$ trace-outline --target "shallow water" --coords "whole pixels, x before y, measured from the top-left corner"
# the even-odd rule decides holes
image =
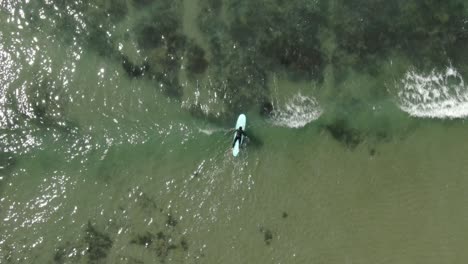
[[[468,258],[465,248],[468,213],[466,143],[468,88],[463,79],[468,75],[466,60],[468,6],[462,1],[371,1],[255,1],[207,0],[187,1],[111,0],[64,2],[63,1],[0,1],[0,263],[465,263]],[[249,140],[236,159],[230,153],[231,127],[239,113],[246,113]]]

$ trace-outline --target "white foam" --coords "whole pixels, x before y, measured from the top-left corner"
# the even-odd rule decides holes
[[[408,113],[412,116],[418,117],[447,119],[463,118],[468,116],[468,87],[465,86],[463,78],[455,68],[451,67],[447,67],[445,71],[439,72],[434,70],[428,74],[419,73],[414,70],[408,71],[402,80],[403,88],[398,94],[399,106],[402,110]]]
[[[224,131],[224,129],[221,129],[217,128],[219,129],[214,128],[212,129],[208,128],[206,129],[198,128],[198,130],[199,132],[204,134],[207,135],[211,135],[216,132]]]
[[[294,128],[299,128],[303,127],[309,123],[319,118],[323,112],[322,108],[319,105],[315,98],[308,97],[298,93],[283,106],[278,108],[274,109],[273,114],[271,119],[273,124],[280,126]]]

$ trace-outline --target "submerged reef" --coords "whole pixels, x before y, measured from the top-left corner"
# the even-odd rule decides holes
[[[188,257],[189,245],[186,230],[184,231],[179,227],[182,223],[180,218],[176,217],[176,213],[161,209],[165,207],[157,206],[155,199],[144,192],[141,192],[136,203],[138,206],[133,208],[135,209],[137,214],[142,213],[149,215],[152,219],[150,224],[137,231],[132,231],[131,238],[128,242],[129,246],[144,248],[143,252],[149,257],[157,258],[158,263],[166,263],[182,256]],[[128,258],[140,258],[136,256],[128,256]]]
[[[268,103],[271,90],[266,83],[272,73],[278,72],[286,74],[291,80],[314,80],[320,82],[325,64],[325,60],[320,51],[320,46],[318,41],[319,21],[323,21],[320,7],[305,1],[294,1],[290,3],[282,1],[251,1],[241,2],[228,0],[224,1],[200,0],[201,10],[197,21],[204,38],[208,44],[208,52],[211,56],[207,73],[211,77],[210,81],[214,83],[213,87],[225,87],[219,93],[226,98],[224,115],[233,112],[245,111],[255,106],[259,106],[263,115],[267,116],[272,110]]]
[[[198,74],[203,74],[206,70],[209,64],[206,58],[206,52],[199,46],[193,41],[189,41],[187,44],[186,54],[187,62],[186,68],[188,73],[193,76],[193,75]]]
[[[101,222],[103,219],[90,220],[85,224],[83,236],[77,240],[60,242],[51,256],[51,263],[105,263],[117,257],[126,263],[145,263],[142,259],[149,258],[155,259],[157,263],[166,263],[188,258],[192,256],[187,230],[180,228],[181,220],[176,217],[174,213],[168,212],[156,206],[155,199],[144,192],[141,192],[136,200],[133,198],[129,199],[133,201],[135,206],[131,206],[127,209],[120,205],[115,206],[122,214],[140,215],[142,213],[151,216],[151,223],[147,225],[142,226],[140,221],[131,217],[124,220],[118,218],[108,219],[103,222],[107,223],[105,229],[100,228],[101,224],[94,224],[95,221]],[[133,250],[128,251],[123,255],[119,255],[119,249],[113,245],[124,243],[129,247],[134,247],[138,251]],[[122,229],[130,231],[128,236],[119,236]],[[195,259],[199,255],[195,251]],[[82,254],[77,254],[77,252],[82,252]],[[140,254],[133,254],[137,252]]]
[[[286,5],[286,8],[272,10],[271,13],[263,14],[272,21],[265,21],[265,25],[257,30],[265,32],[263,38],[259,44],[259,49],[264,58],[259,58],[267,61],[271,71],[286,71],[290,78],[294,80],[321,80],[325,62],[324,56],[320,51],[320,42],[318,41],[319,25],[323,24],[322,10],[319,7],[309,4],[304,3],[298,4]],[[282,16],[279,10],[284,12]],[[254,35],[262,33],[259,32]]]
[[[334,56],[334,64],[344,63],[343,58],[351,56],[355,58],[350,66],[367,69],[373,66],[376,60],[385,58],[393,52],[399,52],[411,59],[418,66],[431,68],[438,63],[447,63],[447,57],[444,51],[461,51],[455,47],[461,43],[468,44],[464,27],[467,11],[465,2],[456,0],[442,2],[434,0],[412,1],[361,1],[342,1],[331,9],[330,30],[334,30],[337,40],[339,53]],[[448,59],[457,59],[457,56],[452,56]]]
[[[295,0],[291,1],[273,0],[265,1],[255,0],[242,2],[227,0],[199,0],[201,9],[198,19],[198,25],[203,36],[208,44],[206,52],[212,56],[206,73],[214,79],[220,79],[217,83],[227,82],[226,113],[247,108],[258,107],[262,116],[268,117],[271,108],[266,98],[270,98],[272,88],[262,81],[278,72],[290,80],[312,82],[320,86],[324,80],[327,67],[331,86],[323,99],[335,101],[337,106],[341,103],[335,95],[345,90],[356,93],[348,87],[347,81],[354,76],[350,73],[367,75],[374,79],[388,77],[383,75],[386,70],[384,62],[391,61],[393,56],[403,57],[417,67],[431,69],[438,65],[445,65],[451,61],[458,64],[466,64],[458,54],[468,54],[464,46],[468,45],[468,34],[466,28],[467,6],[464,1],[456,0],[442,2],[433,0],[415,1],[357,1],[351,2],[342,0],[331,2],[326,0],[314,1]],[[358,144],[360,137],[345,129],[339,129],[340,124],[327,126],[334,134],[351,146]],[[377,99],[388,97],[387,86],[381,82],[367,89],[368,93]],[[337,130],[350,132],[344,135]]]
[[[130,77],[139,77],[144,74],[150,80],[158,83],[163,92],[172,97],[180,98],[182,94],[182,88],[179,81],[179,72],[181,67],[182,59],[186,51],[187,38],[182,31],[182,10],[181,5],[182,1],[143,1],[135,1],[137,6],[144,6],[147,10],[140,11],[142,15],[138,22],[133,30],[136,35],[136,41],[141,51],[141,55],[145,58],[144,67],[138,66],[137,69],[143,69],[142,74],[138,74],[134,75],[132,70],[126,71]],[[136,63],[129,61],[130,65],[137,65]]]
[[[258,108],[263,117],[268,118],[273,111],[272,102],[273,90],[269,83],[272,76],[279,75],[291,82],[313,83],[324,100],[346,104],[346,99],[336,98],[336,94],[348,91],[355,96],[361,96],[346,83],[359,74],[381,80],[390,78],[385,64],[392,64],[393,58],[404,58],[407,63],[424,70],[451,63],[460,68],[460,72],[468,72],[465,58],[468,53],[468,34],[466,22],[468,6],[465,0],[440,1],[436,0],[357,1],[259,0],[242,1],[228,0],[197,0],[196,10],[187,11],[190,7],[183,0],[115,0],[99,0],[94,2],[66,4],[62,1],[53,1],[54,6],[38,1],[30,4],[25,13],[31,24],[41,25],[40,12],[57,22],[57,30],[53,30],[59,39],[68,44],[76,42],[106,59],[119,63],[127,78],[144,80],[150,82],[169,97],[184,100],[184,92],[194,92],[184,86],[195,86],[210,95],[216,94],[222,101],[214,114],[208,110],[200,111],[201,103],[195,99],[192,105],[185,107],[195,116],[215,120],[232,119],[232,114]],[[332,133],[350,146],[358,144],[359,140],[355,135],[344,135],[339,123],[326,126]],[[388,96],[388,87],[381,82],[365,90],[377,100]],[[39,116],[47,112],[47,107],[38,105],[34,111]],[[77,19],[67,13],[67,6],[79,15]],[[130,13],[136,18],[130,22],[127,18]],[[195,28],[195,32],[186,32]],[[289,87],[277,89],[295,89]]]

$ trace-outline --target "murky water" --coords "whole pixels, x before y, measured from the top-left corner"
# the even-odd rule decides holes
[[[320,1],[142,0],[58,1],[50,0],[28,1],[0,0],[0,237],[0,263],[465,263],[467,259],[468,180],[467,145],[468,88],[467,84],[468,6],[464,1],[356,1],[326,0]],[[231,130],[239,113],[246,113],[248,140],[237,159],[230,154]]]

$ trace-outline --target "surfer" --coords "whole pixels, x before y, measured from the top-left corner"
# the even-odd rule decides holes
[[[242,136],[247,136],[245,132],[244,133],[243,129],[241,125],[236,131],[236,136],[233,142],[232,147],[233,148],[234,148],[236,141],[239,140],[239,144],[241,144],[241,143]]]

